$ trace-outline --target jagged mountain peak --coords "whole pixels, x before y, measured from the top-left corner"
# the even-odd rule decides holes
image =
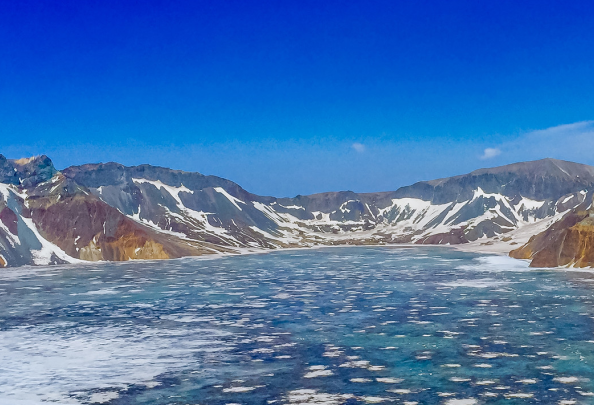
[[[6,159],[3,155],[0,159],[0,183],[11,184],[27,188],[33,187],[52,178],[58,172],[50,158],[45,155],[35,156],[35,157],[16,159]]]

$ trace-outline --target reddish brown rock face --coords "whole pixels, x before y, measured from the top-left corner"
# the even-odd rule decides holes
[[[116,231],[113,236],[102,235],[99,239],[100,245],[102,249],[104,259],[114,261],[124,261],[132,259],[167,259],[175,257],[182,257],[173,252],[168,253],[162,244],[154,240],[146,231],[142,229],[135,223],[125,218],[119,223]]]
[[[594,264],[594,224],[590,224],[589,218],[568,229],[559,252],[559,265],[563,266],[571,264],[577,267],[587,267]]]
[[[126,217],[117,210],[92,196],[78,194],[53,202],[49,199],[37,199],[31,205],[31,216],[34,222],[44,237],[61,248],[70,256],[84,260],[96,261],[100,260],[117,261],[124,261],[134,259],[165,259],[204,254],[208,251],[192,244],[182,244],[175,238],[154,231]]]
[[[532,237],[526,245],[510,252],[510,256],[519,259],[532,259],[531,267],[554,267],[565,266],[586,267],[594,265],[594,220],[587,211],[570,212],[561,220],[543,232]]]
[[[8,229],[13,235],[17,235],[18,233],[17,221],[18,219],[16,214],[12,210],[5,206],[0,212],[0,220]]]

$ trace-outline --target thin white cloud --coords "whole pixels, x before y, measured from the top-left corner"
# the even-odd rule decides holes
[[[497,156],[501,154],[501,150],[497,148],[486,148],[484,151],[482,157],[481,155],[481,159],[489,159]]]
[[[555,126],[543,129],[524,131],[518,134],[517,138],[486,149],[480,157],[482,159],[488,159],[503,154],[506,161],[523,161],[547,158],[554,158],[590,164],[594,164],[594,120],[593,120]]]
[[[523,134],[523,138],[528,138],[536,140],[540,138],[542,140],[559,137],[584,138],[592,139],[590,138],[594,133],[594,119],[589,121],[583,121],[570,124],[565,124],[547,128],[546,129],[529,131]]]
[[[360,143],[356,142],[351,145],[351,146],[356,152],[363,153],[366,149],[365,145],[364,145]]]

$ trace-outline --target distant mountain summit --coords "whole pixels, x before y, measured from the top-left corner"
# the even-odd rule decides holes
[[[20,186],[25,188],[29,188],[35,186],[40,183],[49,180],[58,172],[55,168],[51,160],[45,155],[36,157],[13,160],[7,159],[0,153],[0,183]]]
[[[88,164],[57,171],[47,156],[10,161],[0,154],[0,266],[40,265],[81,261],[155,259],[318,245],[411,243],[430,244],[499,243],[511,250],[527,242],[529,237],[545,230],[573,210],[589,206],[594,188],[594,167],[559,160],[547,159],[479,170],[464,175],[417,183],[394,191],[377,193],[331,192],[291,198],[279,198],[255,195],[226,179],[147,165],[129,167],[116,163]],[[531,257],[525,250],[522,257]]]
[[[512,199],[521,198],[527,198],[535,200],[546,200],[555,199],[566,194],[590,187],[594,184],[594,167],[586,165],[548,158],[540,160],[512,164],[499,167],[480,169],[467,174],[441,179],[416,183],[407,187],[403,187],[397,191],[395,195],[412,196],[438,204],[455,201],[464,201],[469,199],[479,187],[486,193],[499,194]]]

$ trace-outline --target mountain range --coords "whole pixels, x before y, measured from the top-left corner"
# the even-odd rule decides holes
[[[444,244],[466,246],[508,253],[513,257],[532,260],[533,266],[591,266],[594,262],[594,212],[591,204],[594,191],[594,167],[555,159],[546,159],[478,170],[464,175],[416,183],[394,191],[373,193],[331,192],[287,198],[254,195],[233,182],[219,177],[146,165],[128,167],[117,163],[87,164],[58,171],[47,156],[13,160],[0,155],[0,267],[70,263],[93,261],[122,261],[138,259],[164,259],[213,254],[229,254],[283,248],[354,244]]]

